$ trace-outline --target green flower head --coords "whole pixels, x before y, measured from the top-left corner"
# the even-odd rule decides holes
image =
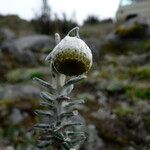
[[[74,30],[79,28],[75,28],[69,32],[67,36],[58,43],[53,50],[47,57],[46,59],[51,59],[52,61],[53,66],[55,67],[56,71],[65,75],[71,76],[75,76],[80,75],[86,72],[91,68],[92,64],[92,54],[90,49],[83,40],[80,39],[78,35],[74,37],[69,36],[69,34]]]

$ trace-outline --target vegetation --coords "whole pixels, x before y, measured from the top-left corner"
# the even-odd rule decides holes
[[[77,84],[69,97],[75,97],[79,99],[86,99],[84,105],[78,107],[79,112],[85,119],[85,124],[93,126],[91,131],[87,126],[86,130],[87,140],[81,147],[82,150],[88,150],[88,147],[91,148],[106,150],[113,149],[136,149],[145,150],[149,149],[150,145],[149,134],[150,136],[150,85],[149,87],[150,71],[149,69],[150,65],[149,61],[150,55],[150,39],[146,30],[150,28],[146,26],[139,27],[131,31],[131,25],[129,28],[125,23],[121,29],[110,22],[105,22],[91,25],[87,24],[81,27],[81,35],[92,49],[94,56],[94,63],[92,68],[88,74],[88,78]],[[18,150],[35,149],[38,149],[34,146],[38,143],[34,140],[38,133],[35,133],[32,127],[33,126],[41,121],[47,121],[46,117],[41,120],[34,114],[34,110],[39,109],[43,111],[47,108],[39,106],[40,101],[39,94],[40,88],[31,82],[33,77],[37,77],[50,82],[48,64],[46,68],[45,64],[41,62],[51,50],[42,51],[41,48],[33,53],[39,60],[36,65],[27,65],[18,63],[11,55],[1,54],[4,50],[2,46],[5,39],[3,38],[0,44],[0,66],[1,79],[0,83],[0,149],[11,148]],[[16,37],[28,34],[28,29],[31,29],[31,33],[38,34],[44,32],[35,30],[33,24],[16,17],[4,16],[0,20],[0,28],[6,27],[17,33]],[[61,35],[67,32],[71,26],[68,27],[66,31],[62,30],[61,22],[57,24],[61,25],[55,30],[62,32]],[[13,22],[18,18],[19,20],[17,23],[21,25],[7,23],[10,19],[15,19]],[[5,22],[2,27],[2,21]]]

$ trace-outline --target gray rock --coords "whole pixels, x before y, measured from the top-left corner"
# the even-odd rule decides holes
[[[28,36],[24,37],[8,42],[6,42],[2,44],[1,49],[2,56],[6,58],[6,65],[11,59],[11,63],[8,64],[14,64],[13,66],[25,65],[30,66],[34,66],[38,63],[37,62],[41,61],[41,59],[38,54],[34,54],[35,52],[38,53],[40,52],[44,53],[44,50],[52,49],[54,45],[54,41],[53,38],[50,37],[45,35],[35,35],[31,36]]]
[[[118,60],[116,61],[123,65],[127,66],[134,65],[144,65],[149,62],[150,58],[150,52],[142,54],[134,54],[134,56],[132,52],[129,56],[123,55],[122,55],[117,58],[114,59]]]
[[[0,88],[0,100],[21,100],[19,99],[28,100],[39,99],[40,97],[40,90],[37,88],[31,85],[8,85],[3,88]]]
[[[132,26],[136,23],[141,24],[148,24],[147,20],[146,19],[146,18],[139,16],[132,18],[128,20],[125,22],[124,23],[125,26],[127,27]]]
[[[10,146],[8,146],[4,149],[7,150],[15,150],[14,147]]]
[[[104,42],[106,42],[107,44],[107,42],[119,40],[118,37],[119,36],[116,36],[115,32],[112,32],[110,33],[105,36]]]
[[[88,125],[87,130],[88,130],[87,133],[87,141],[83,144],[83,148],[81,149],[88,150],[93,150],[91,149],[98,150],[105,150],[105,144],[101,137],[98,136],[98,133],[95,126],[93,125]]]
[[[15,33],[11,30],[6,28],[2,28],[1,30],[0,28],[0,42],[9,41],[15,38],[16,37]]]
[[[20,52],[22,52],[24,50],[29,49],[33,51],[39,51],[41,52],[42,50],[47,48],[48,49],[52,49],[54,46],[54,39],[52,37],[44,35],[30,35],[32,36],[27,36],[19,38],[20,39],[12,40],[14,41],[7,43],[9,42],[4,43],[4,45],[2,45],[2,50],[9,52],[14,52],[14,50]]]
[[[10,116],[9,117],[12,124],[17,124],[21,122],[24,118],[19,109],[14,108],[12,111]]]

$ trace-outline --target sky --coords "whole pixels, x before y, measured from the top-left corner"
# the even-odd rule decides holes
[[[68,19],[72,19],[76,21],[80,24],[82,24],[85,19],[90,15],[94,15],[98,17],[100,19],[109,18],[113,18],[115,17],[115,13],[118,7],[119,3],[120,0],[48,0],[49,6],[50,4],[52,14],[57,14],[60,18],[62,17],[62,13],[65,13]],[[37,15],[40,9],[42,0],[0,0],[0,14],[5,14],[3,15],[10,14],[17,14],[21,17],[28,20],[32,19],[35,15],[36,13]]]

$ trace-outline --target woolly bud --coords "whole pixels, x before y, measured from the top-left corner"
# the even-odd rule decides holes
[[[91,68],[92,62],[92,54],[90,49],[83,40],[80,39],[78,33],[79,28],[77,27],[73,29],[72,29],[65,38],[60,41],[53,50],[50,55],[48,55],[46,59],[51,59],[54,66],[57,71],[65,75],[72,76],[80,75],[86,72]],[[71,37],[69,34],[73,31],[75,31],[76,29],[77,34],[75,37]]]

